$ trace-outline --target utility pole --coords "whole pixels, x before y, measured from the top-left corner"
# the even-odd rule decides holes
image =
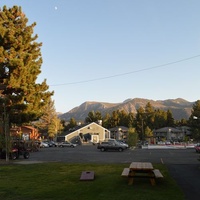
[[[142,140],[143,142],[145,138],[144,127],[144,119],[142,117]]]
[[[5,142],[6,156],[6,162],[9,162],[9,158],[10,146],[10,141],[9,126],[9,119],[8,115],[6,111],[6,106],[4,102],[3,104],[3,130],[5,138]]]
[[[1,77],[0,80],[0,98],[2,103],[3,101],[2,106],[2,128],[5,140],[4,139],[5,143],[6,158],[6,162],[9,162],[10,143],[10,138],[9,121],[9,116],[7,112],[7,105],[6,96],[3,92],[5,91],[6,87],[4,84],[1,84]]]

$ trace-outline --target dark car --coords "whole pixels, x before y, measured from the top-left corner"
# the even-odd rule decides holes
[[[51,147],[57,147],[58,145],[58,143],[54,141],[50,141],[48,143],[50,148]]]
[[[198,143],[195,147],[196,152],[199,153],[200,153],[200,143]]]
[[[98,143],[97,149],[100,149],[103,153],[103,151],[112,150],[116,150],[121,152],[126,149],[126,147],[118,142],[116,141],[112,141],[114,142],[103,142],[99,144]]]

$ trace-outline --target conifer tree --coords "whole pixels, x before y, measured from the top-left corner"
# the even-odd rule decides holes
[[[86,124],[87,123],[96,122],[97,124],[98,120],[102,120],[102,117],[100,112],[98,111],[95,112],[94,110],[89,112],[87,117],[85,119]]]
[[[104,117],[103,118],[103,127],[107,128],[107,129],[111,128],[111,117],[109,113],[106,113]]]
[[[71,117],[73,118],[70,118],[69,122],[65,128],[67,130],[71,129],[77,126],[77,122],[76,122],[75,118]]]
[[[54,105],[54,102],[51,98],[48,103],[45,106],[43,110],[43,114],[39,121],[36,121],[35,124],[39,129],[41,133],[46,134],[48,133],[47,137],[53,137],[53,135],[56,135],[59,130],[59,127],[61,127],[61,124],[60,119],[58,119]]]
[[[13,123],[19,123],[28,122],[34,120],[42,115],[42,111],[44,106],[48,103],[50,98],[54,93],[47,90],[49,89],[45,79],[42,83],[36,83],[38,76],[41,72],[42,59],[41,50],[42,43],[37,43],[38,36],[33,34],[33,30],[36,25],[36,22],[28,26],[28,19],[22,11],[21,7],[15,6],[8,8],[5,5],[0,11],[0,81],[0,85],[3,85],[5,88],[1,90],[0,107],[2,111],[2,102],[6,103],[6,110],[9,114],[10,122]]]
[[[175,125],[175,121],[173,117],[173,115],[171,111],[172,110],[167,110],[167,117],[166,126],[167,126],[171,127],[169,126],[174,127]]]
[[[137,110],[136,116],[135,117],[135,121],[134,123],[135,129],[138,134],[138,136],[140,140],[144,140],[144,132],[146,125],[146,124],[144,120],[145,110],[143,107],[139,107]]]
[[[197,142],[200,142],[200,100],[197,100],[193,105],[191,112],[191,115],[189,119],[189,125],[190,125],[193,137]]]
[[[154,129],[154,124],[155,114],[155,110],[153,106],[152,106],[150,102],[148,102],[145,107],[145,115],[144,113],[143,117],[146,123],[146,126],[152,130]]]

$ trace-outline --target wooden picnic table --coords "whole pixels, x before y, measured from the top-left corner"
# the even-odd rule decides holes
[[[136,171],[140,170],[141,172],[141,170],[146,171],[148,171],[146,172],[150,171],[154,169],[152,163],[148,162],[132,162],[129,167],[131,170]]]
[[[132,162],[129,167],[130,168],[124,168],[123,173],[122,171],[122,176],[124,176],[128,177],[128,184],[131,185],[133,184],[134,178],[149,178],[152,185],[155,185],[155,179],[158,178],[163,178],[163,176],[159,170],[154,168],[152,164],[153,163],[147,162]]]

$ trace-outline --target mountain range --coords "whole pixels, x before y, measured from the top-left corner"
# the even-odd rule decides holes
[[[102,116],[103,116],[107,113],[111,113],[115,110],[123,110],[127,112],[128,113],[133,112],[131,113],[136,113],[138,108],[141,107],[145,107],[148,102],[155,108],[153,109],[159,109],[167,111],[167,110],[171,110],[172,113],[175,120],[186,119],[188,119],[191,114],[192,107],[194,103],[181,98],[174,99],[160,100],[154,100],[139,98],[135,98],[131,99],[128,99],[120,103],[113,103],[99,102],[87,101],[69,111],[69,112],[62,114],[59,115],[59,118],[68,121],[72,118],[73,118],[77,121],[84,121],[86,117],[87,117],[89,112],[94,111],[94,112],[98,111],[101,112]]]

